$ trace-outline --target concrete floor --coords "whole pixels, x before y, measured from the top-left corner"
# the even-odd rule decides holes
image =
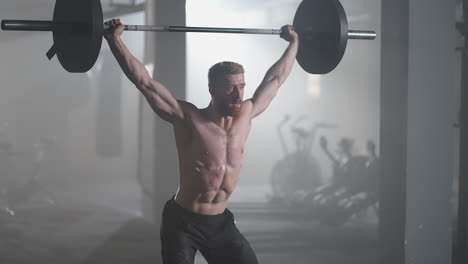
[[[0,264],[56,264],[104,264],[108,263],[117,264],[123,263],[142,264],[159,263],[160,256],[155,247],[159,242],[159,228],[143,220],[138,214],[139,203],[137,189],[126,186],[126,192],[119,192],[114,185],[113,190],[104,195],[101,191],[93,193],[107,196],[105,201],[92,196],[93,191],[81,196],[69,192],[61,195],[56,206],[32,204],[25,204],[18,208],[14,217],[4,214],[0,214]],[[367,217],[354,218],[340,226],[329,226],[291,210],[272,209],[265,204],[232,203],[230,207],[236,216],[238,227],[252,244],[260,262],[272,264],[281,263],[295,264],[308,263],[347,264],[352,263],[369,264],[377,262],[377,225],[375,219]],[[206,263],[200,254],[196,258],[196,264]]]

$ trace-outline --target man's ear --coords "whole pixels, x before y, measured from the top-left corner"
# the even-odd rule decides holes
[[[213,86],[211,82],[208,84],[209,90],[209,92],[212,96],[213,94]]]

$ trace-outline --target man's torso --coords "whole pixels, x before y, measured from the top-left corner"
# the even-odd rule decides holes
[[[244,148],[250,128],[251,120],[250,110],[251,103],[245,101],[238,116],[234,118],[232,124],[226,128],[221,127],[207,117],[205,109],[197,109],[194,105],[186,106],[185,119],[174,123],[174,130],[179,158],[180,186],[176,198],[177,203],[197,213],[210,215],[222,213],[226,207],[228,199],[236,187],[242,165]]]

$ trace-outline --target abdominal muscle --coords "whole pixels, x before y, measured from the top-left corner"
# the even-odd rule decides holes
[[[194,171],[192,168],[191,173],[181,173],[179,189],[176,195],[175,201],[180,205],[196,213],[208,215],[214,215],[223,213],[227,206],[228,200],[236,186],[239,173],[239,170],[228,166],[217,166],[209,168],[200,168],[196,166]],[[181,172],[186,169],[181,168]]]

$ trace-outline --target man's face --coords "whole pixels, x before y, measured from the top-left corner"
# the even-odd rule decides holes
[[[212,96],[212,99],[217,109],[221,115],[236,116],[240,111],[243,100],[245,83],[244,78],[244,73],[238,74],[229,74],[221,76],[215,78],[210,85],[210,92]]]

